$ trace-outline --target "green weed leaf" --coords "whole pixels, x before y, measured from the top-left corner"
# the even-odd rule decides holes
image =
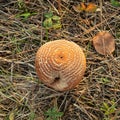
[[[9,120],[14,120],[15,115],[14,112],[11,112],[9,116]]]
[[[21,17],[25,20],[29,18],[30,16],[35,15],[38,13],[34,13],[27,12],[20,14],[16,15],[16,17]]]
[[[62,27],[62,25],[60,24],[54,24],[53,27],[53,29],[58,29]]]
[[[25,5],[24,1],[22,0],[17,0],[17,2],[19,9],[24,9]]]
[[[100,81],[100,83],[105,84],[109,83],[111,81],[106,78],[101,78]]]
[[[29,120],[34,120],[35,118],[35,113],[32,111],[31,111],[29,116]]]
[[[45,20],[43,22],[43,28],[44,26],[47,30],[50,29],[58,29],[62,27],[60,19],[61,19],[59,16],[55,15],[54,16],[52,12],[49,12],[44,14]]]
[[[30,17],[31,14],[28,12],[26,13],[24,13],[20,15],[22,17],[26,19],[29,17]]]
[[[116,35],[117,38],[120,38],[120,32],[117,32]]]
[[[109,115],[115,112],[116,108],[115,103],[114,101],[111,101],[111,105],[107,105],[109,104],[104,102],[101,108],[101,110],[106,114],[104,115]]]
[[[58,107],[55,107],[51,109],[48,109],[47,113],[46,111],[45,114],[47,116],[47,120],[59,120],[57,119],[63,115],[63,112],[59,112],[57,108]]]
[[[47,18],[49,19],[45,19],[43,23],[43,25],[46,29],[50,29],[52,27],[53,23],[51,18]]]
[[[116,0],[111,0],[111,2],[112,6],[116,7],[120,7],[120,2],[119,2]]]
[[[54,15],[53,14],[52,12],[47,12],[49,13],[45,13],[44,16],[46,18],[50,18]]]
[[[59,21],[61,18],[58,16],[53,16],[52,19],[56,21]]]

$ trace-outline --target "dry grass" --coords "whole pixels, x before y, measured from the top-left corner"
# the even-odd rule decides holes
[[[93,13],[87,13],[81,14],[74,11],[72,6],[78,4],[81,0],[62,0],[61,7],[61,15],[62,28],[57,30],[50,30],[48,34],[48,38],[46,41],[46,35],[45,30],[42,26],[43,19],[43,14],[51,10],[57,16],[59,12],[57,4],[57,0],[25,0],[21,3],[22,0],[0,0],[0,120],[46,120],[46,116],[44,114],[48,109],[56,106],[65,114],[59,119],[64,120],[120,120],[120,14],[120,7],[113,7],[109,1],[100,0],[96,2],[98,8],[102,8],[101,13],[100,11]],[[39,82],[35,71],[34,64],[35,53],[40,46],[49,40],[61,39],[59,38],[64,38],[75,42],[80,45],[83,49],[86,55],[87,59],[87,69],[84,78],[78,86],[73,90],[65,92],[58,92],[51,89]],[[107,30],[115,37],[116,49],[112,56],[103,56],[98,54],[95,50],[92,44],[92,39],[95,34],[102,30]],[[20,17],[16,17],[17,14],[18,16],[26,11],[36,13],[25,20]],[[90,1],[88,0],[85,2],[87,3]],[[83,22],[86,20],[89,22]]]

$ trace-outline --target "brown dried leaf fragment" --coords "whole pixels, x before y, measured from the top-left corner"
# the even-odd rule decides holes
[[[105,31],[102,31],[98,33],[93,39],[93,45],[98,53],[104,55],[110,55],[115,49],[115,43],[114,38],[110,33]]]
[[[84,12],[82,11],[89,12],[95,12],[97,8],[97,5],[93,3],[90,3],[86,4],[83,2],[81,2],[81,3],[75,6],[73,6],[73,9],[77,12]]]
[[[84,10],[87,12],[95,12],[97,8],[97,5],[93,3],[89,3],[86,9]]]

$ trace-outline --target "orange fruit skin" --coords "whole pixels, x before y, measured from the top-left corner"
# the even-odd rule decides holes
[[[35,60],[35,66],[37,74],[40,80],[46,85],[58,91],[64,91],[72,89],[77,85],[78,85],[81,80],[82,79],[86,69],[86,59],[84,54],[82,50],[76,43],[61,39],[62,40],[57,40],[49,42],[46,43],[39,48],[36,55]]]

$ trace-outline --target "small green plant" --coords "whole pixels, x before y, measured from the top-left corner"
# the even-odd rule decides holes
[[[51,12],[46,13],[44,14],[44,18],[45,18],[43,22],[43,27],[47,29],[53,29],[51,28],[56,29],[61,28],[62,24],[61,26],[60,17],[58,16],[52,14],[54,13]]]
[[[104,112],[105,117],[104,120],[108,120],[106,119],[110,117],[109,116],[113,113],[115,113],[116,107],[115,101],[113,100],[109,102],[111,103],[109,104],[105,102],[103,102],[103,104],[100,109],[100,110]]]
[[[15,16],[18,18],[22,18],[22,20],[27,20],[29,17],[37,14],[36,12],[31,12],[28,10],[24,0],[17,0],[18,9],[19,9],[23,11]]]
[[[57,108],[58,107],[54,107],[49,109],[47,110],[49,111],[45,112],[45,116],[48,118],[45,120],[58,120],[61,116],[62,118],[63,112],[59,112]]]
[[[14,120],[15,116],[15,113],[12,111],[9,116],[9,120]]]
[[[120,7],[120,2],[116,0],[112,0],[110,1],[112,5],[112,6],[116,7]]]
[[[21,19],[26,20],[31,16],[36,15],[38,13],[32,12],[33,13],[29,12],[23,12],[25,13],[17,14],[16,17],[19,18],[23,18]]]
[[[35,118],[35,112],[33,111],[31,111],[29,116],[29,120],[34,120]]]
[[[106,84],[110,82],[108,78],[101,78],[99,82],[103,84]]]
[[[116,33],[116,37],[119,38],[120,38],[120,31],[119,31]]]
[[[48,31],[51,29],[58,29],[62,27],[60,19],[61,19],[59,16],[53,15],[53,12],[47,12],[49,13],[45,13],[44,16],[43,26],[46,30],[46,38],[48,41]]]
[[[26,10],[26,6],[24,0],[17,0],[17,4],[19,9],[27,11]]]

